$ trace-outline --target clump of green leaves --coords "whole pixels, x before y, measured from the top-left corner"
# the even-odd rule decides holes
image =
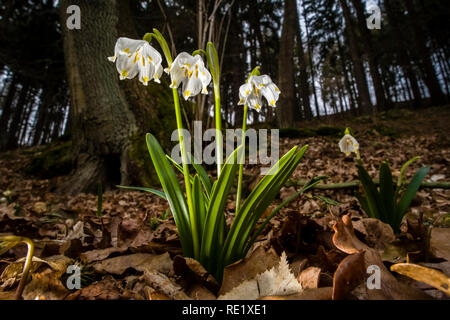
[[[414,157],[405,163],[402,168],[395,187],[394,184],[391,170],[387,161],[385,161],[381,164],[379,172],[379,184],[378,188],[374,181],[373,181],[360,160],[357,165],[359,178],[363,187],[364,195],[357,192],[357,197],[362,208],[370,217],[379,219],[384,222],[389,224],[396,233],[400,232],[400,227],[402,220],[428,171],[431,167],[422,167],[417,171],[407,186],[404,173],[407,166],[415,161],[420,157]]]

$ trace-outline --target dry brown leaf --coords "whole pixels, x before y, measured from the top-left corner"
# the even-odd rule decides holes
[[[95,263],[93,267],[96,272],[103,273],[108,273],[120,275],[124,273],[128,268],[132,268],[138,271],[143,272],[146,270],[154,270],[166,274],[168,274],[172,266],[172,261],[169,254],[166,251],[166,253],[159,255],[140,253],[116,257],[108,259]]]
[[[110,247],[112,248],[98,249],[97,249],[81,253],[80,258],[84,261],[82,262],[90,263],[95,261],[99,261],[108,258],[111,254],[116,253],[122,253],[124,252],[129,248],[125,247]]]
[[[187,292],[187,293],[192,299],[197,300],[215,300],[217,299],[215,295],[209,290],[203,286],[202,286],[198,284],[195,284],[191,286]]]
[[[364,218],[353,222],[354,229],[360,232],[365,235],[365,242],[371,247],[377,249],[384,249],[389,243],[393,242],[396,238],[392,229],[391,226],[385,223],[378,219],[372,218]]]
[[[173,269],[176,275],[180,276],[183,281],[185,286],[187,287],[193,282],[199,283],[200,285],[204,286],[213,292],[217,292],[219,289],[219,284],[215,278],[196,260],[191,258],[186,258],[182,256],[178,255],[174,257],[173,265]]]
[[[173,282],[165,275],[156,271],[151,271],[153,270],[147,271],[147,269],[144,273],[144,277],[147,283],[152,287],[158,290],[172,299],[177,300],[192,300],[183,290],[179,285]]]
[[[334,275],[333,280],[333,300],[341,300],[346,298],[351,291],[361,283],[364,279],[366,274],[364,256],[364,251],[363,251],[348,256],[342,260],[337,269]]]
[[[450,261],[450,228],[433,228],[431,232],[430,249],[435,256],[446,259],[448,261]]]
[[[118,286],[118,282],[111,276],[107,276],[100,281],[92,284],[84,288],[80,289],[80,293],[77,298],[81,300],[119,300],[122,296],[122,289]]]
[[[444,292],[450,296],[450,278],[443,273],[437,270],[425,267],[420,265],[409,263],[399,263],[391,266],[391,270],[411,278],[418,281],[423,282],[432,286]]]
[[[279,264],[271,269],[259,274],[254,278],[243,282],[225,294],[218,297],[218,300],[255,300],[262,296],[283,295],[288,295],[301,292],[302,288],[298,281],[291,272],[287,260],[286,254],[283,252],[280,258]]]
[[[297,278],[298,281],[301,285],[303,289],[313,289],[318,288],[321,271],[321,269],[316,267],[309,267],[301,272]]]
[[[353,254],[369,247],[360,241],[355,235],[350,215],[345,215],[342,217],[342,221],[337,221],[333,228],[335,232],[332,239],[335,246],[342,251],[348,254]]]
[[[48,268],[47,270],[41,273],[33,274],[31,280],[25,287],[22,295],[25,300],[35,300],[37,297],[40,300],[61,300],[65,298],[69,293],[66,287],[60,282],[58,275],[54,272],[49,272]]]
[[[341,250],[349,254],[357,253],[364,249],[365,270],[370,266],[376,266],[380,271],[380,280],[381,289],[367,289],[369,299],[374,300],[397,299],[401,300],[408,299],[429,299],[430,297],[418,289],[408,286],[398,281],[386,268],[383,263],[380,255],[377,250],[370,248],[359,240],[355,236],[351,219],[349,215],[343,215],[342,221],[338,221],[333,228],[335,232],[333,239],[334,244]]]
[[[282,296],[267,296],[259,298],[258,300],[332,300],[332,287],[323,287],[321,288],[310,289],[306,289],[299,293],[290,295]]]
[[[223,281],[218,295],[222,295],[228,292],[232,289],[245,281],[253,278],[257,275],[279,264],[280,258],[273,249],[267,251],[262,247],[258,247],[250,256],[228,266],[224,270]]]

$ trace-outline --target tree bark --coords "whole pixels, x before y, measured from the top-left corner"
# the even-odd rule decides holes
[[[312,120],[312,113],[310,103],[310,93],[308,81],[308,77],[306,65],[307,65],[303,43],[300,22],[298,14],[297,1],[295,1],[295,8],[294,12],[297,29],[296,33],[296,37],[297,51],[299,63],[299,83],[300,95],[302,103],[303,115],[306,120]],[[301,119],[295,119],[300,121]]]
[[[367,28],[366,19],[364,12],[364,8],[363,4],[361,0],[351,0],[356,10],[357,16],[357,22],[360,33],[360,37],[367,59],[371,76],[373,82],[375,94],[377,102],[377,108],[380,110],[387,110],[389,107],[389,101],[385,98],[385,93],[382,82],[377,59],[372,43],[371,38],[371,34]]]
[[[284,15],[280,45],[278,76],[279,79],[278,83],[280,90],[282,93],[279,99],[277,111],[277,118],[280,128],[285,128],[294,126],[296,119],[300,110],[296,104],[295,97],[294,50],[295,40],[298,21],[296,19],[297,15],[296,8],[296,0],[286,0],[284,7]]]
[[[402,32],[398,22],[396,18],[395,13],[390,0],[385,0],[384,2],[388,20],[394,31],[394,36],[396,40],[396,49],[399,59],[399,61],[406,76],[409,81],[413,95],[413,104],[415,108],[421,107],[421,96],[417,78],[413,69],[411,62],[411,58],[408,53],[408,49],[404,45]]]
[[[360,100],[360,107],[363,113],[367,114],[373,111],[372,108],[372,104],[370,100],[370,96],[364,66],[361,57],[360,51],[358,47],[356,36],[353,30],[354,30],[353,24],[350,11],[348,6],[346,0],[339,0],[342,8],[345,22],[353,65],[356,82],[358,93]]]
[[[7,141],[8,125],[10,120],[13,102],[14,102],[14,98],[16,94],[18,82],[18,79],[16,75],[14,75],[9,85],[6,97],[2,106],[2,113],[0,119],[0,151],[4,150],[6,149]]]
[[[421,26],[422,22],[414,7],[413,0],[404,0],[404,3],[408,12],[409,24],[413,31],[416,49],[419,56],[419,60],[422,71],[424,74],[424,80],[430,93],[431,98],[433,105],[440,105],[445,103],[445,98],[436,75],[436,71],[431,60],[431,53],[426,44],[426,40]]]
[[[120,87],[116,69],[107,61],[107,57],[112,55],[113,50],[117,36],[116,27],[118,20],[116,9],[117,2],[112,0],[99,0],[94,2],[85,0],[63,0],[60,6],[62,23],[65,27],[66,9],[68,5],[78,5],[82,11],[81,30],[69,30],[63,27],[64,39],[64,50],[68,80],[71,92],[72,134],[74,150],[74,170],[66,181],[59,186],[59,191],[71,193],[77,193],[82,191],[95,192],[98,182],[109,188],[112,184],[127,183],[126,161],[130,135],[136,130],[135,119]]]

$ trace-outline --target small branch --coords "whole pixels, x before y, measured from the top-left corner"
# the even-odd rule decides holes
[[[355,181],[340,183],[320,184],[313,187],[316,189],[330,190],[335,189],[354,189],[358,188],[360,184],[360,180],[355,180]],[[423,182],[420,187],[421,189],[425,188],[436,189],[450,189],[450,182]],[[286,187],[295,186],[301,186],[305,185],[308,181],[296,180],[289,180],[285,185]],[[374,183],[379,186],[379,181],[375,179]]]

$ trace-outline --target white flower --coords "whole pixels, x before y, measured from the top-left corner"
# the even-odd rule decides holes
[[[195,96],[201,92],[203,94],[207,94],[207,87],[211,81],[211,74],[206,68],[200,55],[193,56],[185,52],[181,52],[169,67],[165,70],[171,77],[171,88],[177,88],[182,82],[183,86],[182,88],[183,96],[186,100],[190,97]]]
[[[252,108],[259,112],[261,110],[262,102],[262,97],[264,97],[267,101],[270,106],[275,107],[280,94],[280,91],[268,75],[264,75],[260,76],[252,75],[245,84],[241,86],[239,90],[239,94],[240,100],[238,104],[243,105],[247,102],[248,107]]]
[[[348,155],[352,152],[357,153],[359,149],[359,145],[356,139],[352,136],[350,134],[346,133],[343,138],[339,141],[339,145],[341,152],[343,152],[347,155]]]
[[[159,83],[163,70],[162,65],[161,67],[162,59],[161,54],[155,49],[145,40],[135,40],[123,37],[121,37],[116,41],[114,56],[108,58],[111,62],[116,62],[117,71],[119,72],[121,80],[126,79],[131,79],[138,75],[139,75],[139,81],[145,85],[147,85],[150,80],[154,79],[154,81]]]

